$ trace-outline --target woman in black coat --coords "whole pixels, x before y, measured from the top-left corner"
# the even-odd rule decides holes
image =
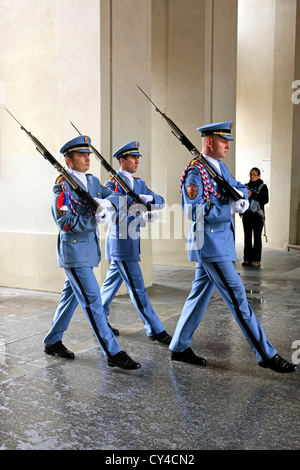
[[[249,201],[250,205],[248,210],[243,215],[244,241],[244,259],[243,266],[250,266],[259,267],[261,263],[262,241],[262,231],[264,224],[265,213],[264,212],[264,205],[268,203],[269,199],[268,188],[260,178],[260,170],[255,167],[250,170],[250,180],[246,185],[249,191]],[[253,245],[252,242],[252,237],[253,239]]]

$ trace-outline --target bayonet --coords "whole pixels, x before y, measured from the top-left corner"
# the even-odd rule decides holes
[[[173,134],[189,151],[194,157],[198,159],[200,163],[204,166],[210,175],[225,192],[228,197],[235,201],[242,199],[243,197],[223,178],[205,158],[205,157],[192,143],[184,134],[179,128],[166,114],[161,111],[158,107],[140,87],[136,85],[139,89],[155,108],[155,109],[164,119],[170,127]]]
[[[18,121],[14,115],[5,107],[6,110],[12,117],[20,126],[21,128],[33,142],[35,146],[37,151],[47,160],[51,163],[51,164],[59,173],[63,175],[66,180],[74,190],[90,207],[94,211],[101,210],[102,208],[93,198],[90,194],[83,189],[72,177],[68,171],[59,163],[40,141]]]
[[[130,196],[134,201],[136,203],[142,207],[140,209],[146,208],[147,213],[152,211],[151,204],[144,202],[127,184],[113,168],[105,159],[97,149],[90,145],[90,149],[95,156],[100,162],[105,169],[117,182],[124,191],[126,195]],[[70,123],[79,134],[82,135],[75,125],[70,121]],[[148,217],[151,218],[151,215]]]

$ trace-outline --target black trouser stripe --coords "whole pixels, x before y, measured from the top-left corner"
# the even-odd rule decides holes
[[[264,351],[262,350],[261,346],[254,336],[252,332],[244,320],[243,316],[239,308],[239,305],[234,293],[233,289],[231,288],[223,274],[220,267],[219,266],[216,262],[211,263],[214,267],[219,276],[228,292],[231,298],[237,316],[239,320],[243,326],[246,332],[251,339],[252,342],[257,350],[260,354],[263,359],[266,360],[268,359],[265,355]]]
[[[86,305],[86,311],[87,313],[93,329],[96,335],[96,336],[105,352],[110,357],[111,355],[108,350],[105,343],[102,339],[99,331],[94,319],[91,309],[89,300],[87,295],[77,275],[75,268],[71,268],[71,271],[74,277],[74,278],[78,285],[84,298]]]
[[[142,313],[143,315],[149,323],[151,326],[151,323],[147,317],[147,315],[146,315],[140,300],[135,288],[134,283],[127,266],[125,261],[122,261],[122,264],[126,273],[135,299],[139,309]],[[152,326],[151,327],[152,329]]]

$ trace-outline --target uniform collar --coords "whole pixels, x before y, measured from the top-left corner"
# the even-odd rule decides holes
[[[77,180],[81,183],[86,191],[88,190],[87,179],[87,177],[85,173],[76,171],[74,170],[69,169],[69,172],[73,175],[74,175]]]
[[[204,156],[208,161],[210,163],[216,168],[220,175],[221,173],[220,161],[208,156],[204,154]]]
[[[119,170],[119,172],[120,174],[125,176],[129,181],[131,186],[131,189],[133,189],[134,185],[134,179],[132,174],[128,172],[123,170]]]

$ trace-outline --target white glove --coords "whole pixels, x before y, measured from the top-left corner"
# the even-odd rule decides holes
[[[230,204],[231,212],[234,213],[243,213],[248,209],[249,205],[249,201],[244,199],[240,199],[240,200],[234,202]]]
[[[145,204],[152,202],[153,202],[153,196],[149,195],[141,194],[139,196]]]
[[[103,199],[95,197],[94,199],[102,208],[113,209],[114,209],[114,207],[110,200],[106,199]]]
[[[110,223],[112,222],[112,217],[115,212],[115,209],[113,205],[110,200],[106,199],[103,199],[95,197],[94,200],[100,205],[98,209],[97,210],[95,217],[97,225],[98,224],[102,224],[107,222]]]
[[[96,215],[95,214],[96,223],[98,224],[102,224],[107,222],[110,223],[111,221],[111,213],[108,209],[104,208],[102,209],[98,209]]]
[[[143,216],[142,215],[144,221],[149,222],[154,222],[158,219],[159,215],[157,211],[148,211],[144,213]]]

